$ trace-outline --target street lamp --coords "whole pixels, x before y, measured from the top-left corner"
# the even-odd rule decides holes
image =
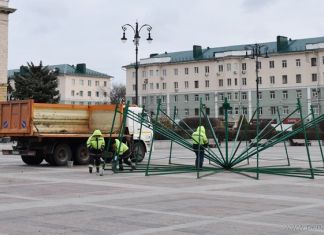
[[[140,38],[140,33],[143,28],[146,28],[148,32],[148,37],[146,40],[150,43],[152,42],[151,33],[152,28],[150,25],[146,24],[145,24],[140,27],[139,28],[138,23],[137,21],[134,28],[131,24],[126,24],[122,26],[123,34],[123,38],[122,36],[121,40],[124,44],[127,40],[126,36],[126,32],[127,28],[131,28],[132,29],[134,33],[134,37],[133,41],[135,46],[136,59],[135,66],[135,104],[138,105],[138,61],[138,49]]]
[[[257,117],[256,128],[256,133],[257,161],[257,170],[259,166],[259,154],[258,150],[259,134],[259,123],[260,125],[259,117],[260,113],[259,102],[259,75],[258,77],[259,71],[259,58],[269,58],[268,53],[268,47],[264,45],[255,43],[257,44],[255,44],[246,46],[245,48],[246,52],[245,58],[255,59],[255,63],[256,81],[256,113]],[[257,171],[257,178],[259,178],[259,171]],[[261,53],[265,53],[264,55]]]

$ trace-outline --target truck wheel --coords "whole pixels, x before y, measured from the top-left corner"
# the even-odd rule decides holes
[[[70,161],[72,157],[72,152],[70,146],[66,144],[58,144],[55,148],[53,156],[53,160],[56,166],[62,166],[67,165],[67,161]]]
[[[145,147],[143,143],[138,141],[134,143],[132,159],[133,162],[139,162],[143,161],[143,160],[145,156]],[[137,161],[136,159],[137,156]]]
[[[42,162],[44,158],[41,155],[31,156],[22,155],[21,158],[24,163],[28,165],[38,165]]]
[[[82,144],[78,146],[76,150],[75,157],[76,164],[81,165],[85,165],[89,163],[89,156],[87,148],[84,144]]]

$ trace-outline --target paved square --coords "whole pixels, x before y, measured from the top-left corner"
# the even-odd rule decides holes
[[[230,172],[212,173],[202,172],[202,178],[196,180],[196,173],[145,176],[141,173],[127,173],[113,174],[108,169],[102,177],[95,174],[89,174],[86,166],[62,167],[50,167],[44,163],[38,167],[25,166],[19,157],[0,156],[0,234],[147,234],[173,234],[177,235],[192,234],[275,234],[324,234],[324,176],[317,176],[314,180],[310,179],[261,174],[259,180]],[[263,165],[286,164],[283,146],[277,146],[261,154],[260,158]],[[168,142],[157,142],[151,163],[167,163],[169,154]],[[307,166],[305,147],[288,147],[293,166]],[[194,154],[176,146],[173,151],[173,162],[190,164],[194,163]],[[310,148],[315,167],[323,167],[318,146],[312,144]],[[255,166],[255,160],[251,159],[250,165]]]

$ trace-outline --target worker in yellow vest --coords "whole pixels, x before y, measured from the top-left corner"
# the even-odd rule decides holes
[[[130,161],[130,152],[128,146],[124,143],[120,141],[117,139],[115,139],[115,143],[113,145],[113,149],[114,147],[115,154],[118,158],[119,166],[119,170],[122,171],[124,170],[123,166],[123,162],[127,164],[127,165],[131,167],[131,171],[133,171],[135,168],[134,164]]]
[[[99,168],[101,164],[101,159],[102,155],[105,145],[105,141],[103,136],[100,130],[96,129],[93,133],[88,139],[87,142],[87,146],[89,153],[90,160],[89,161],[89,173],[92,173],[92,170],[95,163],[96,166],[96,172],[99,173]],[[103,175],[103,168],[102,171],[99,175]]]
[[[193,144],[193,149],[196,155],[196,159],[195,164],[196,168],[201,168],[203,167],[204,155],[204,146],[205,148],[208,143],[208,140],[206,135],[204,126],[199,126],[196,131],[192,134]]]

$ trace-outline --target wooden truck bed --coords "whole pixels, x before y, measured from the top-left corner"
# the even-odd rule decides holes
[[[115,105],[81,105],[59,104],[52,104],[34,103],[33,100],[25,100],[21,101],[16,101],[0,102],[0,137],[10,136],[14,137],[25,136],[52,137],[84,137],[88,136],[96,129],[100,129],[107,137],[109,132],[110,133],[114,115]],[[114,133],[117,133],[121,124],[122,116],[118,112],[114,127]],[[118,108],[122,111],[122,105]]]

